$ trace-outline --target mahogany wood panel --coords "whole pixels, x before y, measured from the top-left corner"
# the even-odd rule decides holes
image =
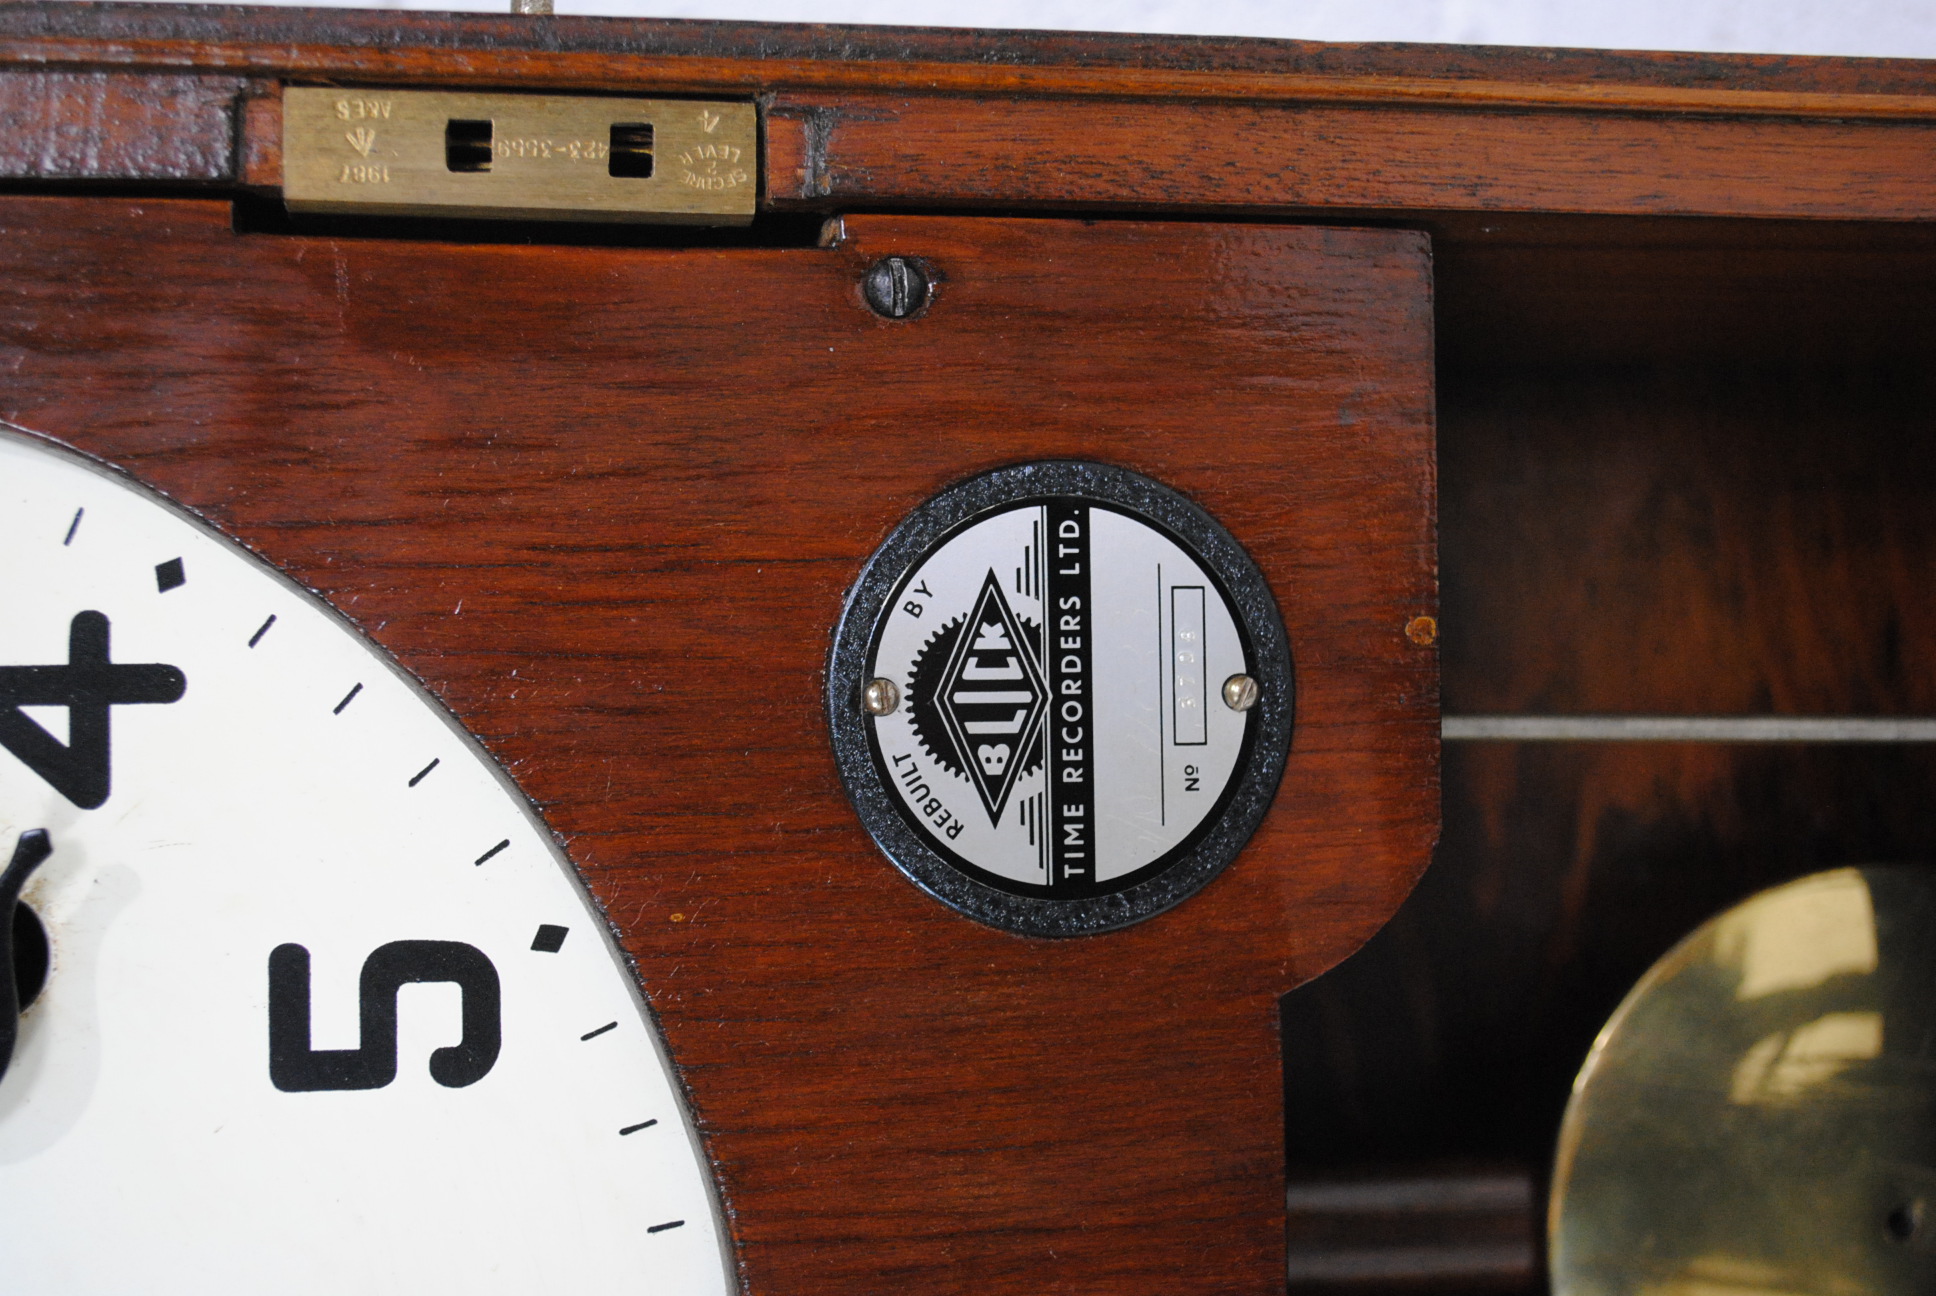
[[[1590,104],[1653,112],[1728,111],[1810,115],[1929,116],[1932,81],[1927,61],[1401,44],[1351,44],[1186,36],[748,23],[239,7],[205,8],[31,0],[0,12],[0,51],[26,62],[199,67],[232,71],[521,80],[615,90],[659,83],[687,88],[901,90],[1245,99],[1326,98],[1374,101],[1438,100]]]
[[[1208,103],[1169,100],[1095,101],[999,97],[780,94],[768,115],[768,196],[775,206],[892,204],[1250,209],[1399,208],[1921,219],[1936,215],[1936,123],[1784,120],[1482,109],[1467,106]]]
[[[1905,61],[1615,54],[1149,38],[473,16],[226,10],[59,4],[0,5],[0,60],[16,66],[118,68],[130,75],[191,70],[276,79],[757,96],[772,106],[765,189],[772,204],[829,210],[838,205],[1090,207],[1241,212],[1402,208],[1671,213],[1909,220],[1936,214],[1936,83],[1927,64]],[[253,186],[274,187],[278,171],[275,100],[255,97],[239,108],[241,160],[228,168]],[[152,131],[168,112],[125,89],[130,132]],[[198,150],[232,147],[213,120],[196,125]]]
[[[234,103],[245,82],[233,76],[144,75],[93,71],[0,71],[0,175],[12,178],[183,181],[219,181],[234,176]]]
[[[1403,628],[1435,607],[1430,283],[1424,239],[1406,231],[873,217],[850,220],[837,247],[789,250],[538,247],[236,235],[223,203],[14,197],[0,201],[4,416],[118,463],[191,505],[326,595],[430,685],[506,764],[565,842],[640,969],[720,1176],[749,1292],[1281,1291],[1283,1148],[1277,995],[1349,954],[1398,906],[1436,839],[1436,658]],[[1298,668],[1299,723],[1281,793],[1257,838],[1229,870],[1178,909],[1122,932],[1065,942],[1028,941],[974,925],[919,893],[870,845],[839,789],[826,739],[821,685],[831,626],[860,563],[906,510],[952,479],[999,463],[1066,454],[1114,461],[1163,479],[1206,504],[1255,555],[1283,607]],[[860,304],[860,272],[885,252],[921,256],[940,276],[935,302],[919,320],[889,324]]]

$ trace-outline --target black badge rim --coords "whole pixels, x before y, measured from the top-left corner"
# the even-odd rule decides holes
[[[1284,771],[1294,720],[1294,671],[1281,613],[1260,570],[1235,538],[1202,508],[1169,487],[1127,469],[1087,461],[1043,461],[995,469],[946,488],[912,511],[870,558],[850,592],[837,627],[828,672],[827,700],[833,749],[842,782],[864,826],[884,854],[922,890],[972,919],[1017,934],[1052,938],[1095,934],[1125,927],[1170,909],[1199,890],[1233,861],[1266,815]],[[1046,495],[1113,505],[1174,535],[1221,585],[1254,656],[1252,670],[1260,689],[1247,742],[1220,809],[1212,813],[1188,850],[1152,877],[1111,894],[1063,899],[1014,894],[976,880],[933,849],[907,821],[878,771],[871,728],[862,701],[875,632],[896,588],[949,535],[990,511]]]

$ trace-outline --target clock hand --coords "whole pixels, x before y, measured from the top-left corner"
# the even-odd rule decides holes
[[[16,1042],[20,1007],[14,971],[12,932],[14,908],[29,876],[52,852],[50,836],[45,829],[32,829],[19,834],[11,860],[0,876],[0,1078],[4,1078]]]

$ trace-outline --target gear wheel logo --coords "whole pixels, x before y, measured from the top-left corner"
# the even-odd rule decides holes
[[[924,646],[912,664],[908,685],[913,727],[922,744],[940,765],[974,785],[993,824],[997,824],[1018,779],[1042,764],[1042,729],[1049,699],[1037,657],[1039,630],[1013,614],[991,569],[968,615],[946,624]]]

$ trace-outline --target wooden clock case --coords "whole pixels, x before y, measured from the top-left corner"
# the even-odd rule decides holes
[[[332,600],[454,709],[538,802],[634,957],[716,1164],[746,1291],[1269,1291],[1285,1282],[1288,1168],[1292,1274],[1303,1285],[1536,1286],[1533,1200],[1572,1067],[1631,977],[1701,917],[1763,884],[1831,864],[1928,857],[1936,832],[1930,753],[1914,746],[1492,743],[1447,748],[1439,861],[1401,910],[1439,838],[1439,680],[1448,713],[1927,714],[1936,704],[1932,448],[1936,78],[1917,63],[30,3],[0,8],[3,417],[112,461],[184,502]],[[1052,455],[1103,458],[1156,475],[1207,505],[1257,557],[1283,606],[1298,666],[1299,726],[1279,800],[1250,849],[1201,895],[1135,929],[1071,942],[1024,941],[973,925],[917,892],[872,848],[837,789],[820,696],[828,633],[857,567],[906,509],[977,468]],[[762,119],[759,217],[743,232],[290,218],[280,209],[280,94],[289,84],[646,94],[754,101]],[[890,254],[934,270],[936,301],[912,321],[870,315],[859,277]]]

